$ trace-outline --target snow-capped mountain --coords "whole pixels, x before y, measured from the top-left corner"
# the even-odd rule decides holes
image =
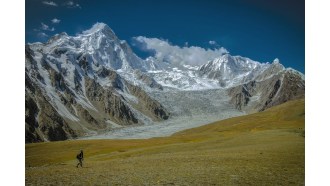
[[[26,45],[26,59],[25,63],[26,71],[26,141],[31,142],[36,141],[61,140],[94,133],[100,130],[106,130],[123,125],[144,124],[159,120],[167,119],[169,114],[161,104],[149,97],[143,89],[126,80],[120,73],[136,75],[135,82],[159,89],[163,88],[146,75],[139,75],[136,70],[143,71],[150,70],[149,64],[135,55],[125,41],[120,41],[109,27],[102,23],[98,23],[88,30],[77,36],[73,37],[64,33],[53,36],[47,43],[35,43]]]
[[[198,69],[199,75],[212,79],[217,80],[221,87],[230,87],[244,83],[253,79],[259,74],[263,72],[265,69],[269,68],[270,64],[268,63],[261,63],[254,61],[250,59],[239,56],[232,56],[228,54],[225,54],[203,65]]]
[[[43,48],[43,52],[49,54],[55,58],[59,56],[64,53],[66,53],[69,59],[74,56],[79,58],[82,53],[89,63],[91,70],[97,70],[101,67],[111,68],[115,70],[120,70],[140,69],[144,71],[150,68],[149,64],[135,55],[129,46],[126,41],[119,40],[110,27],[103,23],[97,23],[90,29],[83,32],[79,35],[74,37],[69,36],[65,33],[59,34],[51,38]]]
[[[200,90],[224,88],[225,89],[237,86],[253,80],[262,81],[267,79],[280,72],[291,69],[290,68],[286,69],[276,58],[272,63],[261,63],[242,56],[232,56],[229,54],[224,54],[200,66],[193,66],[187,65],[177,66],[164,62],[158,60],[150,56],[146,61],[150,62],[159,68],[155,68],[146,72],[149,76],[153,77],[159,84],[166,88],[180,90]],[[302,79],[304,79],[304,75],[293,69],[290,70],[299,73]]]
[[[200,76],[198,73],[198,66],[182,65],[184,66],[177,66],[165,63],[160,61],[154,62],[157,59],[148,58],[148,61],[153,61],[154,64],[160,64],[161,68],[154,70],[150,70],[146,73],[155,80],[159,84],[166,89],[173,90],[183,91],[184,90],[200,90],[213,89],[220,88],[218,81],[205,77]]]
[[[237,86],[227,89],[228,93],[231,97],[231,103],[233,103],[237,109],[246,111],[247,112],[257,112],[262,111],[273,106],[283,103],[287,101],[295,99],[304,98],[305,92],[305,84],[304,75],[295,70],[290,68],[286,69],[279,63],[276,61],[271,65],[255,78],[247,82]]]
[[[49,39],[48,43],[37,43],[27,44],[25,52],[26,132],[26,142],[61,140],[89,135],[123,126],[135,124],[143,125],[167,119],[171,114],[176,115],[176,113],[169,113],[170,108],[165,108],[162,103],[166,103],[166,96],[161,96],[161,101],[151,94],[155,93],[159,95],[168,92],[174,97],[178,91],[182,95],[182,91],[207,91],[211,89],[222,89],[227,92],[232,104],[239,110],[250,111],[259,111],[284,102],[288,100],[298,98],[304,95],[304,75],[292,69],[285,69],[276,58],[273,63],[260,63],[241,56],[222,55],[200,66],[181,65],[175,65],[168,61],[160,61],[153,57],[149,57],[144,60],[138,57],[132,50],[126,41],[119,40],[110,27],[103,23],[96,23],[91,29],[87,30],[76,36],[70,36],[65,33],[58,34]]]

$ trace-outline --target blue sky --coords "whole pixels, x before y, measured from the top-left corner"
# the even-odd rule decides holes
[[[197,46],[207,49],[215,49],[223,47],[233,55],[240,55],[261,62],[270,62],[278,57],[284,66],[291,67],[305,73],[305,6],[303,0],[216,0],[195,0],[190,1],[184,0],[149,1],[145,0],[136,1],[132,0],[112,0],[108,1],[90,0],[61,1],[57,0],[26,0],[26,9],[25,13],[26,25],[26,43],[39,41],[44,42],[51,36],[57,33],[66,32],[71,36],[89,28],[96,22],[103,22],[109,25],[120,39],[128,41],[139,56],[144,58],[151,54],[141,50],[138,46],[134,46],[134,37],[141,36],[148,38],[157,38],[167,41],[172,45],[182,46]]]

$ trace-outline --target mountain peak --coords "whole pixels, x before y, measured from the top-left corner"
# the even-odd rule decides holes
[[[82,32],[82,33],[88,35],[86,34],[91,34],[104,31],[111,32],[113,34],[114,34],[113,30],[106,24],[101,22],[101,23],[98,22],[94,24],[91,28],[87,30]]]
[[[61,32],[63,33],[56,34],[49,39],[48,42],[49,43],[51,43],[59,39],[64,37],[68,37],[68,34],[65,32]]]
[[[281,64],[279,59],[277,58],[275,58],[271,66],[273,66],[273,68],[276,68],[281,71],[281,70],[285,70],[285,67]]]
[[[274,64],[280,64],[280,60],[277,58],[276,57],[273,61]]]

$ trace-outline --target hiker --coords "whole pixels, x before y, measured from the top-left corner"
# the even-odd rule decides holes
[[[79,154],[77,154],[76,158],[77,158],[79,162],[78,163],[76,167],[78,168],[79,164],[82,168],[83,154],[83,150],[81,150]]]

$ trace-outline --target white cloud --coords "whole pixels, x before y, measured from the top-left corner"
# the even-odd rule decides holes
[[[65,3],[67,4],[65,5],[70,6],[74,6],[74,2],[73,1],[69,1]]]
[[[67,7],[68,8],[81,8],[81,6],[79,4],[72,1],[68,1],[63,4],[63,5]]]
[[[46,5],[53,6],[58,6],[55,2],[51,1],[43,1],[42,3]]]
[[[43,32],[39,32],[37,35],[38,37],[43,38],[47,38],[49,36],[47,34]]]
[[[204,64],[208,61],[220,56],[229,52],[225,48],[221,47],[216,49],[206,49],[196,46],[192,46],[188,47],[188,46],[183,47],[172,45],[167,41],[156,38],[147,38],[143,36],[133,37],[135,43],[137,41],[138,47],[142,50],[147,51],[151,51],[155,52],[154,57],[160,60],[168,61],[174,64],[180,64],[199,65]]]
[[[42,22],[41,23],[41,30],[48,31],[54,31],[55,30],[53,26],[53,28],[51,28],[47,25]]]
[[[56,18],[55,18],[50,21],[54,24],[56,24],[60,23],[61,20],[60,20]]]
[[[212,40],[210,40],[209,43],[211,45],[217,45],[217,42]]]

